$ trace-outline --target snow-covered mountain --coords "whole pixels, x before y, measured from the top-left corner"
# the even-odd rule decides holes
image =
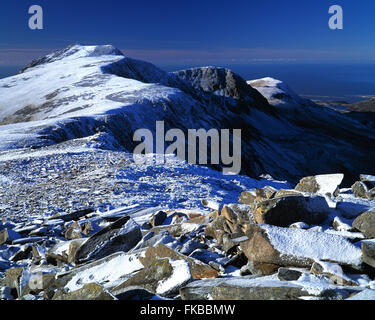
[[[149,63],[128,58],[112,46],[84,46],[74,45],[32,62],[17,75],[0,81],[0,299],[76,300],[181,299],[216,300],[375,299],[375,245],[374,241],[375,175],[361,175],[351,189],[343,187],[344,172],[347,180],[358,179],[356,172],[373,173],[375,137],[373,125],[351,114],[341,114],[301,98],[280,81],[268,78],[247,82],[228,69],[209,67],[167,73]],[[133,134],[137,129],[146,128],[154,133],[157,120],[165,121],[166,128],[191,129],[242,129],[242,170],[249,175],[224,175],[216,168],[191,164],[170,154],[167,163],[141,164],[133,160]]]
[[[33,62],[18,75],[0,80],[0,150],[27,148],[37,148],[79,138],[89,137],[99,133],[106,133],[119,145],[131,152],[136,144],[131,140],[136,129],[145,128],[155,132],[155,121],[164,120],[166,129],[173,128],[186,129],[213,128],[242,129],[242,172],[254,178],[266,172],[279,179],[297,182],[302,176],[343,171],[348,179],[354,180],[360,172],[373,172],[375,134],[360,121],[316,105],[299,97],[280,81],[268,78],[252,81],[249,86],[241,77],[226,69],[210,67],[167,73],[149,63],[128,58],[112,46],[86,46],[74,45]]]

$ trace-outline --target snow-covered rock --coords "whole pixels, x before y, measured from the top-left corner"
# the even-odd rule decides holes
[[[362,262],[362,254],[361,249],[351,243],[344,237],[326,233],[300,229],[287,228],[283,228],[267,225],[250,226],[246,234],[250,240],[241,243],[241,247],[249,260],[267,263],[271,263],[282,266],[310,267],[316,261],[324,261],[335,262],[341,265],[348,265],[359,266]]]

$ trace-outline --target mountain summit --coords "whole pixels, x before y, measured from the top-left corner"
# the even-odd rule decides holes
[[[147,62],[131,59],[112,46],[88,46],[74,45],[32,62],[17,75],[0,80],[0,150],[38,148],[57,144],[79,138],[87,138],[103,132],[112,140],[111,146],[118,145],[131,153],[135,146],[132,138],[135,131],[143,127],[155,132],[155,121],[164,121],[166,128],[178,128],[185,132],[189,129],[242,129],[242,173],[255,177],[267,172],[276,178],[296,182],[303,176],[326,173],[343,172],[348,180],[353,180],[363,171],[372,172],[375,153],[375,134],[368,126],[347,114],[342,114],[316,105],[310,101],[299,97],[278,80],[268,78],[247,82],[238,75],[227,69],[212,67],[197,68],[168,73]]]

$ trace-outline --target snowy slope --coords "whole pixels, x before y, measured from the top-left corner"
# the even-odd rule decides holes
[[[375,134],[366,125],[348,116],[339,114],[334,111],[307,104],[279,81],[266,78],[253,83],[255,90],[237,75],[226,69],[210,67],[167,73],[149,63],[128,58],[112,46],[83,46],[75,45],[32,62],[21,74],[0,80],[0,150],[27,148],[37,148],[79,138],[89,137],[99,133],[105,133],[113,139],[113,144],[131,152],[136,145],[131,138],[137,129],[146,128],[155,133],[155,121],[164,120],[166,128],[179,128],[185,132],[189,129],[242,129],[242,173],[255,177],[267,172],[278,179],[296,182],[303,176],[326,173],[344,172],[349,180],[355,179],[358,174],[364,172],[372,173],[375,144]],[[286,100],[293,101],[291,108],[284,108]]]

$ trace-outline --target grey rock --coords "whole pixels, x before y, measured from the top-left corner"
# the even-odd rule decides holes
[[[367,211],[355,219],[352,225],[353,227],[363,233],[366,237],[367,238],[375,238],[375,212],[371,211]]]
[[[91,283],[83,286],[82,288],[72,292],[64,293],[63,291],[59,291],[54,295],[53,300],[81,300],[79,301],[88,300],[102,300],[100,301],[109,300],[117,300],[115,296],[101,286],[95,283]]]
[[[87,240],[77,251],[75,257],[75,261],[78,263],[82,263],[91,260],[103,258],[113,253],[123,251],[121,252],[126,252],[135,247],[142,238],[142,234],[139,226],[129,217],[127,216],[118,220],[102,230],[89,238]]]
[[[246,276],[244,277],[235,277],[227,279],[208,279],[191,282],[186,286],[180,289],[180,295],[183,300],[298,300],[306,296],[312,296],[309,292],[309,288],[304,286],[306,284],[296,282],[292,283],[287,281],[278,281],[272,276],[261,277],[253,276]],[[326,299],[343,299],[348,297],[353,291],[346,288],[342,289],[339,287],[334,287],[331,289],[325,289],[317,290],[313,295],[317,297],[322,297]]]
[[[351,188],[353,193],[355,197],[359,198],[363,198],[366,199],[370,198],[369,194],[369,190],[367,186],[364,182],[360,181],[358,181],[354,183]]]
[[[207,247],[207,245],[195,239],[190,239],[192,240],[189,240],[185,243],[184,244],[179,252],[185,255],[189,255],[194,251],[197,249],[206,249]]]
[[[375,240],[365,240],[367,241],[362,241],[362,258],[363,262],[364,262],[374,268],[375,268]]]
[[[295,281],[299,279],[303,273],[302,271],[301,271],[282,267],[278,269],[278,276],[279,280],[284,281]]]

